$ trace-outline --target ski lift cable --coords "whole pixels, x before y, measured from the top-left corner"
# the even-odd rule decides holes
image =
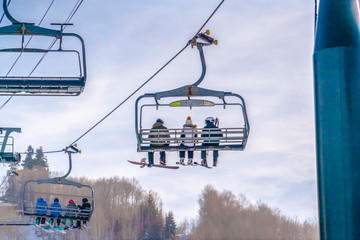
[[[226,0],[222,0],[216,8],[196,33],[193,38],[189,41],[187,43],[181,50],[177,53],[166,63],[149,78],[134,91],[119,104],[112,110],[107,114],[100,120],[95,124],[79,137],[68,146],[71,146],[73,145],[81,139],[97,126],[114,112],[127,101],[134,95],[149,82],[159,73],[169,64],[179,55],[194,41],[198,35],[213,16],[217,11],[223,3]]]
[[[78,0],[77,2],[68,16],[65,22],[68,23],[69,23],[79,8],[83,1],[84,0]],[[28,76],[29,78],[45,57],[47,53],[45,53],[38,62]],[[4,106],[17,94],[15,93],[14,92],[0,107],[0,112]],[[42,22],[53,4],[53,2],[56,0],[53,0],[42,18],[38,25],[39,26]],[[22,54],[21,52],[18,57],[6,75],[7,77],[21,56]],[[50,45],[48,48],[49,51],[55,44],[57,40],[56,38]],[[26,48],[32,38],[32,35],[29,40],[26,44],[25,46]],[[65,29],[67,25],[65,25],[64,27],[64,31]],[[10,0],[8,4],[12,1]],[[0,22],[1,24],[1,20]]]
[[[48,154],[62,152],[66,150],[64,149],[60,150],[50,151],[43,152],[43,154]],[[28,152],[21,152],[18,154],[24,155],[30,153]]]
[[[5,13],[3,13],[0,19],[0,25],[5,15]],[[9,6],[11,1],[12,0],[9,0],[8,4],[7,2],[7,6]]]

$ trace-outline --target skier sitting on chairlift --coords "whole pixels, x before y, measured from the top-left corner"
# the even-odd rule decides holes
[[[168,130],[164,125],[164,121],[160,118],[156,120],[151,129],[149,134],[149,138],[152,138],[151,142],[151,146],[169,146],[169,145],[168,141],[163,140],[159,140],[159,138],[170,138],[170,135]],[[166,165],[166,155],[165,151],[160,151],[160,164],[165,165]],[[154,159],[153,161],[154,156],[154,152],[148,152],[149,167],[154,164]]]
[[[217,139],[212,139],[215,138],[223,137],[223,135],[220,129],[214,124],[215,120],[213,117],[207,117],[205,121],[206,126],[203,129],[201,136],[202,138],[206,138],[203,141],[202,146],[218,146],[219,144],[219,140]],[[201,163],[202,165],[207,167],[207,158],[206,160],[207,151],[203,150],[201,152],[201,159],[202,159]],[[213,166],[217,166],[218,157],[219,155],[218,150],[213,150]]]
[[[72,218],[76,217],[77,211],[78,213],[78,208],[73,199],[70,199],[67,206],[65,210],[65,213],[64,218],[62,222],[65,226],[66,224],[67,218],[70,218],[70,225],[65,227],[64,229],[66,229],[70,227],[75,227],[74,224],[74,222]]]
[[[42,198],[38,198],[37,200],[35,212],[38,215],[46,215],[48,206],[47,202]],[[46,216],[45,217],[37,216],[36,220],[36,224],[38,225],[41,224],[45,224]]]
[[[63,210],[58,198],[56,198],[55,197],[53,205],[52,203],[50,209],[51,210],[51,214],[52,218],[50,220],[50,224],[51,226],[54,222],[54,219],[57,218],[57,226],[60,226],[61,220],[59,217],[61,216],[61,213]]]
[[[187,138],[186,140],[182,140],[182,143],[179,145],[185,147],[194,147],[195,145],[195,141],[193,140],[194,136],[196,138],[197,136],[196,131],[197,125],[194,125],[191,119],[191,116],[188,116],[181,132],[180,138]],[[190,165],[193,163],[193,157],[194,151],[190,150],[188,150],[188,160],[187,164]],[[179,151],[180,163],[180,164],[184,165],[185,153],[185,151]]]
[[[83,225],[86,226],[87,220],[89,220],[90,211],[91,207],[91,204],[89,203],[87,198],[83,198],[82,201],[82,205],[80,205],[76,206],[80,209],[80,213],[79,215],[82,220],[83,218]],[[77,228],[81,229],[81,221],[77,221]]]

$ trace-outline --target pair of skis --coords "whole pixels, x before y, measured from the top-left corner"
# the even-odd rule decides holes
[[[68,232],[62,227],[53,227],[48,224],[39,224],[41,225],[35,224],[36,226],[40,228],[45,232],[50,233],[54,233],[54,231],[56,231],[63,234],[65,234]]]
[[[54,227],[48,224],[35,224],[36,226],[40,228],[45,232],[49,233],[53,233],[55,231],[60,233],[65,234],[69,231],[67,230],[77,230],[88,229],[92,228],[90,226],[86,226],[86,228],[83,224],[82,228],[75,228],[66,226],[66,228],[60,226],[58,227]]]
[[[140,165],[140,168],[143,168],[147,166],[150,167],[154,167],[170,169],[177,169],[180,167],[176,166],[171,166],[159,164],[153,164],[150,166],[148,162],[147,163],[146,158],[142,158],[140,161],[140,162],[128,160],[128,162],[136,165]]]
[[[210,169],[213,167],[206,165],[201,165],[203,164],[196,162],[191,163],[193,164],[188,164],[177,162],[176,163],[176,164],[184,166],[200,166],[205,167]]]

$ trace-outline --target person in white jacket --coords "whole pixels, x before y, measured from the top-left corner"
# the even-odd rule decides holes
[[[195,145],[195,139],[197,136],[197,130],[196,132],[197,125],[194,125],[191,119],[191,116],[188,116],[182,130],[180,138],[187,138],[183,140],[182,141],[180,145],[182,147],[184,147],[184,149],[194,147]],[[191,165],[193,162],[193,157],[194,151],[192,150],[188,150],[188,163],[186,164]],[[184,165],[185,153],[185,151],[179,151],[180,163],[180,164]]]

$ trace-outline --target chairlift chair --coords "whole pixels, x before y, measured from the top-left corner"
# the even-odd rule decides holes
[[[9,135],[13,132],[17,132],[19,133],[21,132],[21,128],[10,128],[4,127],[6,128],[0,128],[0,143],[1,147],[0,152],[0,163],[19,163],[21,159],[21,157],[20,153],[16,153],[14,150],[14,138]]]
[[[13,76],[0,76],[0,95],[12,95],[14,94],[22,96],[76,96],[81,94],[84,89],[86,80],[86,69],[85,46],[84,40],[77,34],[73,33],[63,33],[64,26],[73,24],[61,24],[55,23],[51,25],[60,25],[60,30],[50,29],[36,26],[32,23],[19,22],[10,15],[7,6],[7,0],[3,0],[3,7],[5,15],[12,23],[12,25],[0,27],[0,36],[7,36],[18,35],[22,37],[20,48],[4,48],[0,45],[0,53],[33,53],[46,54],[50,52],[57,53],[74,53],[77,57],[79,64],[79,75],[77,76],[66,77],[60,76]],[[29,48],[25,47],[24,42],[25,36],[40,36],[53,38],[59,40],[59,48],[56,50],[41,48]],[[64,37],[70,37],[78,39],[81,44],[81,53],[77,50],[72,49],[68,50],[63,49],[62,45]]]
[[[61,216],[58,218],[63,218],[75,220],[84,221],[82,220],[90,221],[94,210],[94,192],[92,187],[88,185],[83,184],[66,179],[66,177],[71,173],[72,163],[71,154],[78,152],[80,151],[72,145],[70,148],[66,149],[69,157],[69,170],[64,176],[47,179],[29,180],[25,183],[23,187],[22,202],[22,210],[24,215],[38,217],[51,217],[51,211],[50,206],[52,202],[55,198],[58,198],[62,204],[62,211],[60,211]],[[73,211],[75,209],[67,209],[66,206],[69,199],[76,199],[75,203],[80,204],[83,198],[87,198],[91,204],[91,208],[86,212],[77,211],[75,214]],[[68,193],[64,194],[58,193],[60,186],[62,187],[67,186],[75,191],[79,189],[83,189],[87,190],[87,194],[70,194]],[[47,200],[48,206],[44,214],[37,214],[41,211],[45,211],[43,207],[36,206],[36,201],[39,197]],[[50,185],[54,186],[52,191],[33,191],[30,189],[40,185],[46,185],[50,186]],[[67,212],[71,212],[75,215],[70,217],[66,215]]]
[[[191,42],[192,46],[196,46],[199,51],[202,67],[202,72],[198,81],[191,85],[187,85],[179,88],[167,91],[145,94],[137,98],[135,105],[135,128],[137,140],[137,152],[174,151],[183,151],[184,147],[180,145],[183,141],[192,142],[196,145],[193,147],[185,147],[187,150],[232,150],[241,151],[245,149],[250,129],[245,103],[244,99],[239,95],[235,93],[207,89],[198,87],[204,78],[206,71],[206,65],[203,50],[203,46],[207,46],[213,44],[217,44],[216,40],[208,36],[209,32],[198,34]],[[170,136],[170,138],[161,137],[163,130],[158,130],[143,128],[142,124],[144,108],[149,107],[156,109],[163,107],[167,108],[174,107],[185,107],[194,108],[213,107],[216,106],[221,106],[225,109],[228,106],[235,106],[239,108],[242,115],[242,119],[236,119],[244,125],[233,128],[220,128],[224,137],[210,138],[201,137],[201,134],[212,130],[199,128],[195,130],[197,137],[185,138],[181,138],[181,128],[168,128]],[[203,141],[210,142],[219,142],[219,146],[201,146]],[[154,102],[150,104],[144,104],[140,101],[146,98],[153,99]],[[170,99],[175,97],[175,101],[168,103],[159,103],[163,99]],[[165,142],[170,144],[167,146],[153,146],[154,143],[163,143]],[[220,102],[215,103],[209,99],[213,98],[220,99]],[[237,99],[237,102],[226,102],[230,98]],[[149,138],[150,133],[158,137]],[[202,38],[203,42],[197,40]]]

